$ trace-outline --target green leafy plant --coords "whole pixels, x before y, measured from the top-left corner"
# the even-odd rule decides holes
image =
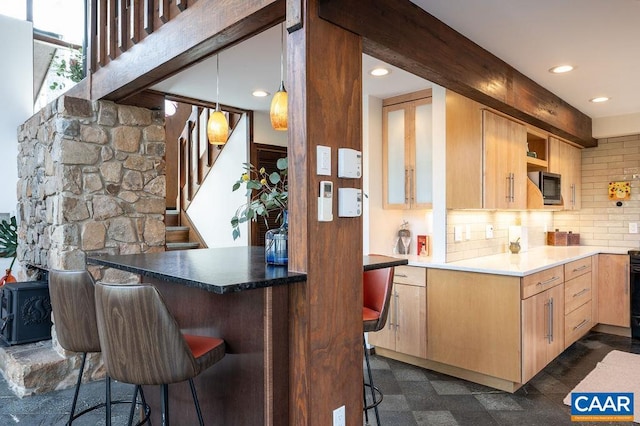
[[[60,56],[56,55],[52,62],[52,68],[58,77],[65,78],[70,80],[76,83],[82,80],[84,77],[83,56],[82,49],[71,49],[71,56],[68,61]],[[61,89],[65,87],[64,82],[54,82],[48,87],[52,90]]]
[[[14,257],[8,269],[11,270],[16,259],[17,241],[17,225],[15,216],[12,216],[9,221],[3,219],[0,223],[0,257],[5,258]]]
[[[266,218],[272,213],[277,212],[276,220],[281,223],[284,219],[284,212],[287,208],[288,196],[288,159],[284,157],[277,160],[276,166],[278,170],[268,174],[264,168],[257,169],[251,163],[242,163],[245,171],[234,185],[232,190],[236,191],[244,185],[246,189],[246,195],[250,200],[238,208],[231,220],[234,240],[240,237],[239,225],[248,221],[257,221],[258,217],[262,217],[266,224]]]

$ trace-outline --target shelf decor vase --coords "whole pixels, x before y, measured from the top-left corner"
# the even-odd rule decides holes
[[[285,210],[283,213],[283,220],[282,225],[278,228],[268,230],[265,234],[265,261],[267,264],[278,265],[288,265],[288,215]]]
[[[6,269],[5,274],[4,276],[0,278],[0,287],[7,283],[17,282],[16,278],[12,275],[12,270],[10,269]]]

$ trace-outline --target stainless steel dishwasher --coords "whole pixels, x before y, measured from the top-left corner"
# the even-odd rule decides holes
[[[636,339],[640,339],[640,250],[629,250],[630,260],[630,275],[629,279],[630,285],[630,317],[632,338]]]

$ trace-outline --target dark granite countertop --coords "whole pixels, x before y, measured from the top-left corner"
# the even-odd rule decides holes
[[[119,255],[98,255],[87,258],[88,263],[101,265],[134,273],[144,276],[202,289],[211,292],[221,294],[229,293],[306,281],[306,274],[288,271],[286,266],[265,265],[263,247],[231,247],[227,248],[185,250],[170,251],[158,253]],[[407,264],[407,260],[383,256],[372,255],[363,257],[364,270],[369,270]]]

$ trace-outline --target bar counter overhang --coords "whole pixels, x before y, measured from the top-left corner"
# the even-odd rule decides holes
[[[100,265],[139,274],[142,282],[156,286],[162,294],[170,310],[183,330],[189,333],[221,337],[227,342],[227,352],[224,359],[198,376],[195,381],[206,424],[225,425],[234,424],[241,425],[288,424],[288,359],[289,337],[288,286],[306,281],[306,274],[288,271],[286,266],[265,265],[263,247],[234,247],[225,248],[171,251],[158,253],[123,255],[97,255],[88,258],[86,263]],[[176,424],[198,424],[188,385],[184,382],[170,386],[170,418]],[[375,255],[363,257],[363,270],[383,268],[406,264],[407,260]],[[146,387],[145,396],[156,414],[160,411],[159,388]],[[159,417],[153,416],[153,420],[158,423]]]

